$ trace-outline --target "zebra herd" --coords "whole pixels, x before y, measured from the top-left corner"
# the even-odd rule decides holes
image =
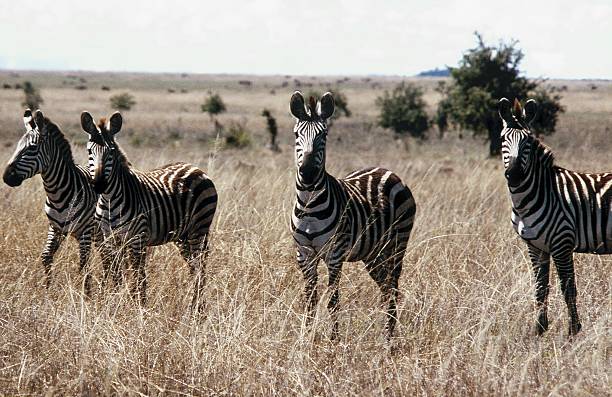
[[[124,269],[133,271],[132,294],[144,305],[146,301],[146,279],[145,264],[147,247],[173,242],[189,265],[194,284],[191,310],[202,311],[204,276],[210,230],[218,200],[214,183],[202,170],[190,164],[176,163],[145,172],[134,169],[114,138],[122,126],[122,117],[118,112],[96,123],[87,111],[81,114],[81,127],[88,136],[88,168],[74,164],[70,145],[59,128],[39,110],[33,112],[28,109],[24,114],[25,131],[4,172],[3,181],[12,188],[40,173],[46,194],[45,210],[49,223],[47,240],[41,256],[46,275],[46,286],[50,283],[53,257],[65,237],[69,234],[79,241],[80,263],[85,294],[90,295],[91,285],[90,257],[92,243],[97,246],[103,265],[103,283],[112,282],[115,287],[122,281]],[[325,167],[328,120],[334,113],[334,100],[329,92],[317,100],[311,96],[308,105],[297,90],[290,99],[290,110],[295,119],[296,199],[291,218],[291,228],[297,251],[297,263],[304,276],[307,319],[312,320],[317,302],[317,265],[323,259],[328,269],[330,290],[328,308],[332,321],[332,339],[338,335],[339,281],[343,262],[362,261],[379,288],[386,311],[385,335],[391,338],[396,323],[398,290],[404,255],[416,216],[416,204],[410,189],[391,171],[378,167],[358,170],[339,180],[327,172]],[[537,333],[541,334],[548,329],[547,305],[550,259],[552,255],[569,313],[569,335],[575,335],[581,328],[576,303],[576,287],[572,252],[612,254],[612,173],[591,174],[574,172],[555,166],[552,152],[531,133],[529,125],[538,111],[535,101],[527,101],[524,108],[503,98],[499,103],[499,114],[502,120],[502,156],[512,207],[512,225],[527,245],[536,281]]]

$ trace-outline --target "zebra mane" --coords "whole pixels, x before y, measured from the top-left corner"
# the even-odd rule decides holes
[[[534,137],[535,147],[535,152],[537,157],[540,158],[544,166],[548,168],[552,168],[555,164],[554,163],[555,158],[551,148],[542,142],[538,139]]]
[[[115,150],[117,154],[116,156],[117,160],[119,160],[121,164],[127,167],[132,167],[132,164],[123,150],[116,141],[115,143],[114,141],[115,146]]]
[[[63,133],[58,126],[45,116],[46,130],[48,136],[53,138],[59,147],[61,152],[66,153],[66,157],[68,157],[74,164],[74,160],[70,144]]]

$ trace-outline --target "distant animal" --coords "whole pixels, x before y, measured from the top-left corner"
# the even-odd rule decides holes
[[[41,174],[46,195],[45,210],[49,223],[47,238],[41,257],[46,274],[46,282],[47,288],[51,281],[51,269],[54,256],[66,236],[71,234],[79,243],[80,269],[84,276],[85,293],[90,293],[91,276],[88,269],[92,240],[101,240],[94,218],[97,196],[89,182],[87,169],[74,163],[70,145],[58,126],[43,115],[42,111],[38,110],[33,114],[28,108],[23,116],[26,131],[18,142],[17,147],[4,172],[3,179],[6,184],[12,187],[19,186],[25,180],[37,174]],[[103,253],[103,261],[107,257]]]
[[[122,128],[122,115],[116,111],[107,122],[104,118],[96,125],[88,111],[81,114],[81,124],[84,131],[90,135],[87,143],[89,176],[95,191],[100,194],[97,204],[95,218],[99,223],[104,236],[105,244],[115,248],[122,256],[127,256],[129,265],[134,272],[136,280],[132,289],[134,296],[138,295],[142,304],[146,303],[146,282],[145,263],[147,247],[174,242],[189,265],[194,279],[194,293],[191,306],[200,310],[202,306],[202,289],[204,285],[204,268],[208,247],[208,235],[217,205],[217,192],[212,181],[201,169],[187,163],[174,163],[146,172],[134,169],[115,140],[115,136]],[[118,276],[118,270],[114,268],[116,280]]]
[[[516,232],[527,244],[535,278],[538,315],[535,330],[539,336],[548,329],[547,300],[549,289],[549,271],[551,255],[556,267],[569,315],[569,335],[575,335],[580,331],[581,325],[577,311],[575,273],[572,252],[602,254],[612,254],[612,173],[580,173],[555,166],[553,152],[532,134],[529,126],[536,116],[538,106],[534,100],[527,101],[524,110],[516,99],[512,107],[508,99],[503,98],[499,101],[499,113],[503,123],[501,134],[503,163],[512,205],[512,223]]]
[[[305,280],[305,294],[309,319],[312,319],[317,301],[317,264],[321,258],[326,263],[329,274],[330,297],[328,307],[333,322],[332,339],[338,334],[339,281],[343,262],[363,261],[370,275],[378,285],[382,293],[383,304],[387,306],[386,336],[390,338],[396,328],[398,284],[405,252],[415,218],[416,206],[412,193],[396,174],[382,168],[369,168],[353,172],[340,180],[327,173],[325,166],[328,129],[327,121],[333,114],[335,105],[331,93],[325,93],[318,102],[312,96],[307,109],[301,92],[297,91],[291,96],[290,105],[291,113],[296,119],[295,127],[296,199],[291,221],[292,232],[297,248],[297,261]]]

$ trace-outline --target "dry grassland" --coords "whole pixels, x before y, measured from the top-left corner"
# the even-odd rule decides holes
[[[584,329],[576,339],[568,343],[566,310],[553,272],[550,300],[551,329],[541,338],[534,336],[534,290],[526,247],[511,230],[510,209],[500,159],[486,159],[487,146],[465,134],[460,140],[455,132],[440,141],[433,135],[426,143],[395,141],[390,133],[375,127],[375,97],[400,79],[354,77],[341,85],[355,117],[335,122],[328,141],[328,170],[337,176],[367,165],[381,165],[396,171],[413,191],[419,208],[400,283],[401,295],[397,335],[389,345],[380,337],[384,317],[376,285],[359,264],[345,264],[341,284],[340,341],[329,341],[330,324],[323,295],[312,331],[305,327],[301,299],[303,279],[295,264],[289,221],[294,198],[292,123],[287,107],[294,77],[200,76],[79,73],[89,89],[76,91],[67,73],[0,73],[0,83],[32,80],[42,90],[45,114],[60,125],[73,144],[75,159],[84,163],[86,135],[79,128],[79,113],[86,108],[96,117],[110,114],[109,96],[129,90],[138,102],[134,109],[124,113],[124,128],[118,138],[136,168],[147,169],[172,161],[191,161],[206,170],[218,186],[220,199],[212,237],[212,250],[207,269],[206,316],[196,322],[188,311],[191,289],[188,269],[173,245],[154,248],[148,260],[149,301],[143,309],[131,301],[128,291],[96,291],[89,301],[80,292],[76,242],[68,240],[55,257],[53,286],[47,291],[41,284],[43,272],[39,257],[48,227],[42,209],[45,194],[38,176],[16,189],[0,186],[0,395],[420,395],[437,396],[482,395],[531,395],[604,396],[612,391],[612,257],[576,255],[579,312]],[[562,100],[568,111],[561,117],[557,134],[547,139],[562,166],[595,171],[612,170],[612,83],[596,82],[597,90],[590,89],[591,82],[552,82],[569,87]],[[208,117],[198,110],[208,89],[220,92],[228,107],[220,123],[242,119],[253,134],[254,147],[242,150],[220,149]],[[6,163],[22,131],[22,91],[0,89],[0,162]],[[278,120],[282,153],[266,151],[265,119],[259,115],[266,106]],[[434,80],[419,80],[432,111],[437,100]],[[303,83],[323,84],[340,78],[300,78]],[[326,272],[321,264],[319,291],[324,292]],[[100,262],[96,254],[92,267],[96,277],[100,277]],[[245,79],[254,81],[250,88],[237,83]],[[110,85],[112,91],[100,91],[101,85]]]

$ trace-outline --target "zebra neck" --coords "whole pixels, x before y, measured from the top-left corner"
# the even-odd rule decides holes
[[[48,162],[41,173],[44,188],[50,202],[57,202],[66,199],[66,192],[75,188],[72,182],[78,177],[79,171],[70,153],[64,153],[52,140],[47,152]]]
[[[132,193],[132,187],[136,185],[134,182],[137,178],[133,170],[130,166],[123,152],[116,148],[117,151],[113,158],[112,170],[106,187],[102,195],[103,199],[112,201],[116,201],[118,200],[124,204],[129,203],[127,199]]]
[[[296,203],[301,209],[306,210],[317,205],[320,200],[325,198],[329,190],[329,183],[334,178],[325,171],[324,170],[318,180],[312,186],[302,186],[296,175],[296,191],[297,199]]]
[[[548,159],[538,157],[529,168],[526,173],[525,179],[516,187],[512,187],[508,186],[511,197],[513,209],[520,215],[525,216],[533,214],[536,209],[550,203],[554,196],[554,189],[555,177],[553,167],[548,163]]]

